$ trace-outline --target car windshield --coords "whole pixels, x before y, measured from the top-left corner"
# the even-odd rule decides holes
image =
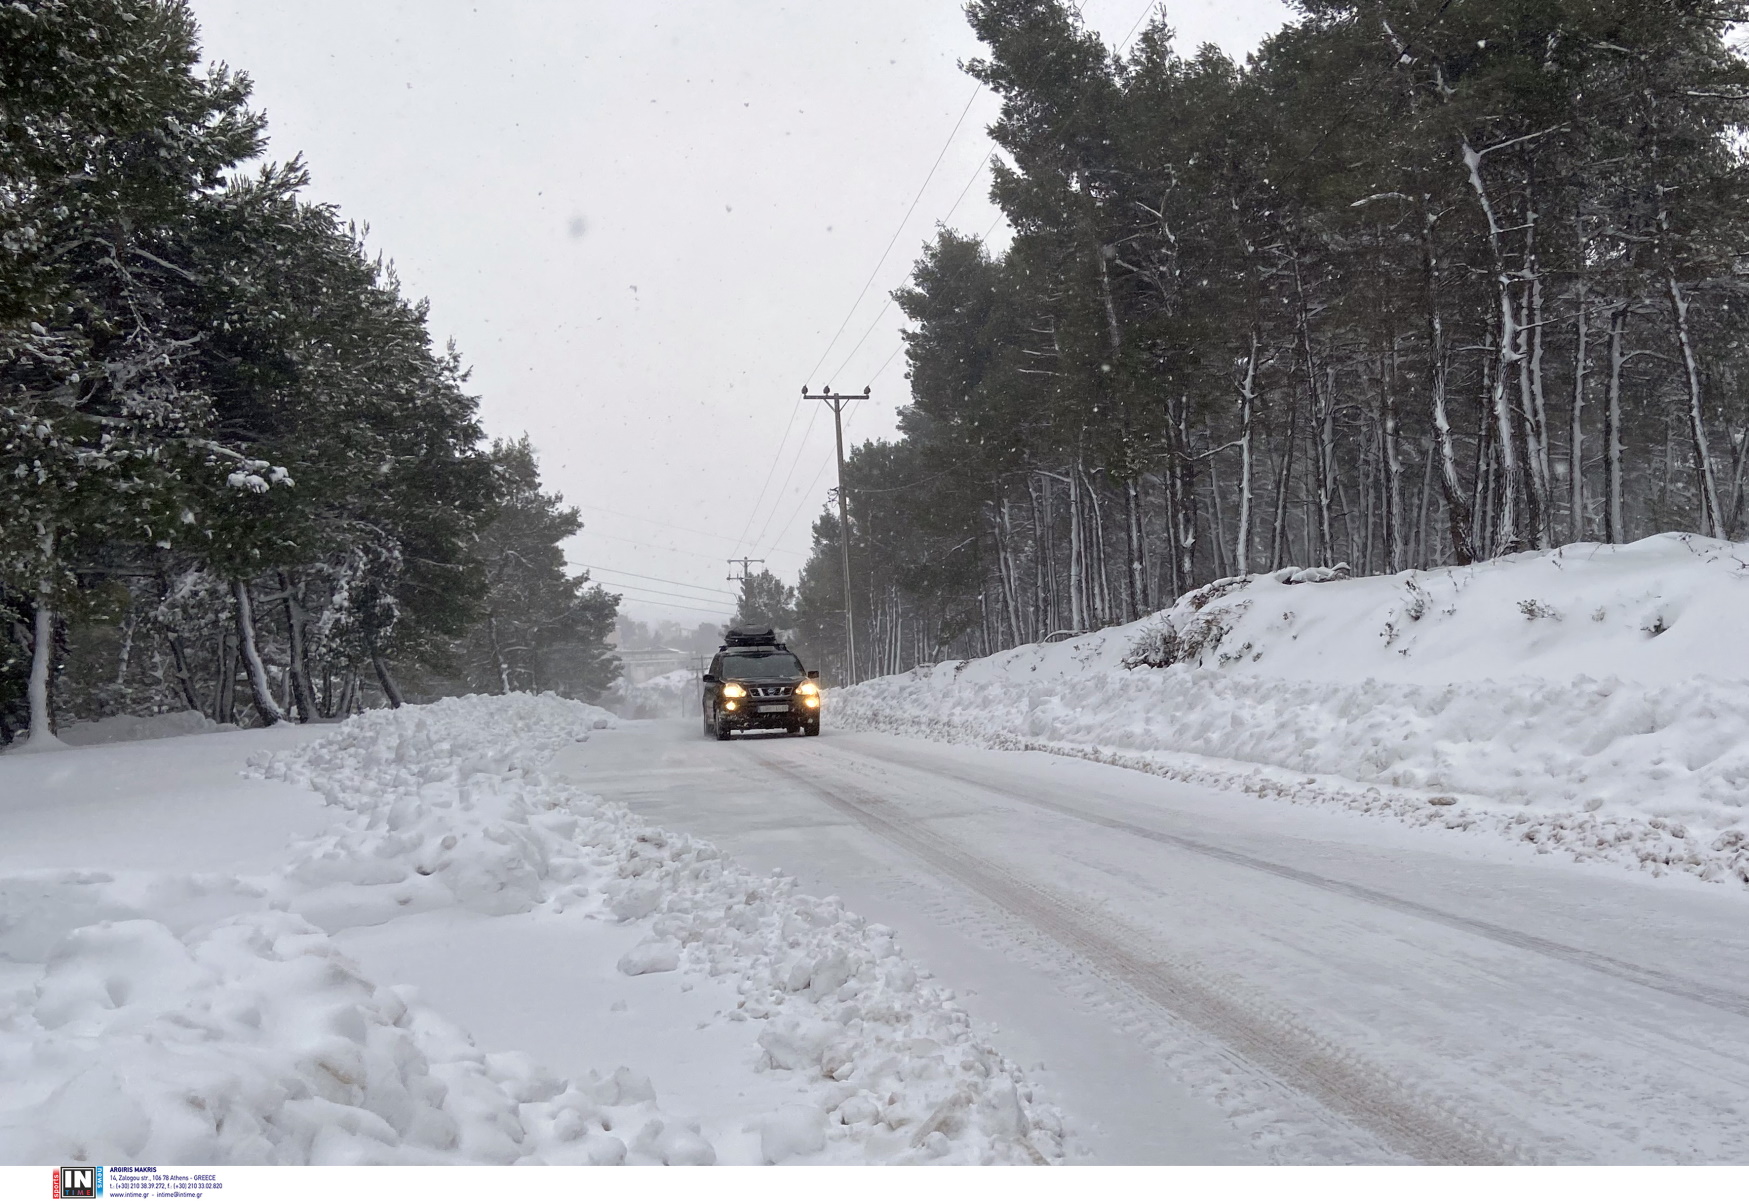
[[[725,679],[789,679],[803,674],[799,660],[787,651],[764,654],[747,654],[727,655],[722,659],[720,675]]]

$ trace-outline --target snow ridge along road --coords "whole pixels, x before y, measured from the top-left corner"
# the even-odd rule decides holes
[[[1749,606],[1749,555],[1738,545],[1688,535],[1659,535],[1628,546],[1581,544],[1456,567],[1312,583],[1294,570],[1214,581],[1148,618],[1049,645],[1024,645],[979,659],[936,663],[835,691],[830,715],[841,726],[1009,749],[1041,749],[1161,774],[1519,840],[1579,859],[1749,885],[1749,641],[1741,616]]]
[[[0,875],[0,1162],[377,1163],[1048,1162],[1062,1157],[1062,1118],[974,1028],[964,1008],[901,953],[895,934],[777,876],[748,873],[705,841],[659,828],[542,770],[556,752],[611,733],[606,712],[551,696],[513,694],[370,712],[299,746],[312,731],[260,731],[0,760],[0,797],[51,834],[54,782],[101,761],[113,779],[85,771],[80,791],[127,789],[128,764],[207,754],[236,763],[252,744],[251,773],[214,812],[303,803],[306,787],[323,795],[328,824],[258,875],[149,869],[104,871],[51,868]],[[519,971],[570,958],[597,958],[540,1001],[546,1010],[574,1011],[569,1025],[611,1025],[628,992],[657,1015],[630,1023],[607,1052],[632,1065],[560,1075],[516,1039],[483,1049],[445,1012],[402,984],[431,984],[439,995],[483,969],[444,950],[469,944],[482,959],[481,936],[513,941],[540,962],[494,965]],[[436,937],[432,978],[376,985],[360,962],[406,963],[405,943]],[[707,1065],[671,1062],[661,1101],[641,1064],[688,1040],[715,1050]],[[177,863],[216,869],[198,819],[184,830]],[[178,821],[174,786],[157,813],[137,801],[115,815],[148,827]],[[696,1100],[711,1091],[729,1100],[701,1121]],[[486,1015],[515,997],[487,996]]]
[[[662,822],[701,830],[745,861],[796,866],[809,889],[842,892],[864,914],[904,922],[942,982],[960,988],[974,1017],[1002,1021],[1004,1046],[1048,1061],[1042,1080],[1071,1108],[1097,1159],[1131,1163],[1155,1154],[1126,1122],[1125,1103],[1155,1087],[1181,1087],[1241,1139],[1238,1146],[1210,1136],[1204,1159],[1288,1162],[1743,1162],[1749,1155],[1749,908],[1739,890],[1553,859],[1529,847],[1189,785],[1088,762],[829,730],[819,741],[748,738],[724,746],[699,740],[690,723],[631,723],[579,752],[578,778]],[[1102,1025],[1135,1049],[1129,1086],[1078,1087],[1086,1043]],[[1018,982],[999,988],[983,953],[1008,961]]]

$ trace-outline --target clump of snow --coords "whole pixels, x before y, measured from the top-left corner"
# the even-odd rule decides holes
[[[1023,647],[976,661],[938,665],[838,691],[834,717],[846,725],[1010,747],[1034,747],[1302,799],[1331,800],[1420,822],[1500,831],[1548,850],[1749,883],[1749,659],[1749,548],[1695,537],[1667,535],[1620,547],[1584,544],[1476,565],[1353,580],[1295,569],[1210,584],[1149,619],[1056,644]]]
[[[786,1074],[801,1101],[766,1118],[757,1133],[768,1161],[1029,1163],[1061,1156],[1062,1120],[973,1029],[964,1011],[903,956],[891,931],[864,923],[835,900],[803,896],[787,878],[749,874],[709,844],[652,826],[539,770],[551,754],[612,720],[599,709],[555,697],[515,694],[369,712],[298,748],[255,756],[251,771],[319,790],[338,817],[332,830],[295,846],[287,866],[267,876],[47,871],[0,879],[0,1049],[0,1162],[355,1163],[715,1163],[718,1154],[697,1126],[664,1111],[648,1078],[630,1068],[560,1080],[519,1054],[488,1054],[411,993],[367,981],[329,935],[415,911],[454,908],[490,915],[577,910],[641,930],[644,937],[617,965],[622,973],[724,976],[740,1001],[722,1020],[747,1024],[746,1070]]]

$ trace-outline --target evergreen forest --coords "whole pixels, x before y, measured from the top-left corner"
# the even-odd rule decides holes
[[[846,465],[849,530],[828,510],[793,598],[797,636],[842,680],[841,538],[851,540],[851,597],[862,677],[1134,619],[1215,578],[1300,566],[1358,575],[1455,564],[1574,543],[1621,543],[1666,530],[1742,538],[1749,435],[1749,176],[1744,172],[1749,66],[1735,43],[1749,6],[1734,0],[1300,0],[1293,19],[1241,64],[1213,47],[1176,46],[1166,11],[1118,55],[1062,0],[974,0],[965,10],[986,52],[965,68],[1002,99],[992,191],[1015,234],[1005,250],[942,227],[895,298],[906,315],[910,398],[896,439],[857,446]]]
[[[195,709],[216,722],[311,721],[453,692],[547,689],[592,700],[618,673],[608,645],[619,598],[567,570],[559,542],[581,528],[577,513],[543,488],[527,439],[486,444],[458,351],[433,345],[425,306],[404,296],[391,265],[367,253],[363,231],[329,206],[306,201],[303,163],[267,160],[265,120],[250,108],[247,76],[202,63],[195,20],[181,0],[28,0],[0,8],[0,741],[54,739],[53,729],[74,721]]]

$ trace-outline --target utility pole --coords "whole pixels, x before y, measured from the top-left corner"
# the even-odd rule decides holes
[[[745,583],[749,578],[751,564],[758,563],[763,567],[766,560],[747,558],[729,559],[726,561],[732,569],[738,563],[741,568],[741,574],[737,576],[732,573],[725,578],[732,582]]]
[[[751,565],[758,562],[762,568],[766,560],[743,557],[739,559],[728,558],[727,562],[732,570],[738,563],[740,567],[740,575],[730,574],[725,578],[732,582],[737,582],[743,585],[742,591],[744,600],[746,593],[745,586],[750,577]],[[739,612],[739,601],[737,609]]]
[[[862,395],[834,393],[829,385],[821,393],[810,393],[808,386],[804,384],[803,399],[824,400],[831,406],[834,416],[837,462],[837,502],[840,521],[840,543],[844,590],[844,612],[847,672],[846,683],[856,684],[858,678],[855,649],[848,519],[843,474],[844,459],[842,427],[842,410],[845,402],[870,399],[870,388],[866,386]]]

